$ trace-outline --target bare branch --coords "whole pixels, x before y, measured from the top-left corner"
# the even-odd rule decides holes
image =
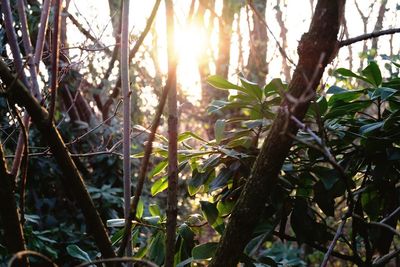
[[[375,38],[379,37],[383,35],[388,35],[398,33],[400,32],[400,28],[393,28],[395,29],[390,29],[379,31],[361,35],[357,37],[356,37],[341,41],[339,44],[339,47],[342,47],[354,44],[354,43],[362,41],[373,38]]]

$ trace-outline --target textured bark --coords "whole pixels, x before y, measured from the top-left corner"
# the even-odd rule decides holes
[[[6,247],[9,253],[16,253],[25,250],[25,243],[23,233],[18,213],[19,214],[15,199],[15,188],[14,177],[8,173],[5,160],[4,159],[4,155],[1,144],[0,147],[0,216],[4,232],[4,239]],[[18,266],[29,266],[27,259],[17,261]]]
[[[178,121],[177,102],[177,91],[176,72],[177,64],[174,43],[174,9],[172,0],[166,0],[165,4],[166,6],[167,43],[168,53],[168,78],[166,86],[169,92],[168,99],[168,178],[167,207],[166,213],[167,217],[166,228],[166,250],[165,267],[174,267],[175,244],[177,219],[177,198],[178,176],[177,144]]]
[[[281,0],[277,0],[277,4],[275,8],[276,10],[276,16],[280,29],[280,37],[282,41],[281,45],[283,50],[287,52],[287,33],[288,31],[285,25],[285,23],[283,19],[283,14],[281,8]],[[282,57],[282,70],[286,81],[289,82],[291,77],[290,70],[286,57]],[[283,5],[286,6],[286,4]]]
[[[131,161],[130,157],[131,145],[130,135],[131,129],[131,110],[129,68],[129,60],[128,56],[129,50],[129,0],[123,0],[121,32],[120,65],[121,82],[123,105],[123,181],[124,203],[124,216],[125,220],[129,219],[131,192]],[[128,235],[128,241],[126,249],[126,256],[131,257],[132,253],[131,235]],[[132,266],[132,264],[128,264],[128,266]]]
[[[17,79],[13,76],[5,63],[0,60],[0,77],[6,86],[7,90],[6,93],[8,98],[11,103],[15,103],[22,107],[25,107],[33,122],[48,143],[51,151],[62,171],[65,175],[62,176],[62,182],[65,188],[70,188],[74,195],[77,205],[81,208],[86,220],[87,228],[91,232],[100,251],[104,257],[108,258],[115,257],[109,238],[99,215],[96,210],[92,201],[85,187],[83,180],[72,159],[58,131],[52,121],[49,120],[49,114],[31,95],[25,86]]]
[[[288,120],[288,109],[297,119],[302,120],[309,105],[309,101],[297,102],[296,106],[286,98],[282,103],[276,118],[255,162],[250,176],[232,212],[231,217],[217,249],[216,253],[209,266],[216,267],[236,266],[244,248],[249,241],[260,217],[260,212],[263,208],[272,190],[277,182],[279,173],[292,144],[292,139],[287,133],[296,134],[298,128],[292,120]],[[326,66],[337,50],[337,36],[344,7],[344,1],[319,0],[308,32],[303,35],[298,47],[299,61],[291,82],[289,86],[289,92],[291,96],[297,99],[305,93],[306,88],[314,92],[321,78]]]
[[[267,54],[268,40],[267,29],[263,23],[257,15],[253,13],[253,28],[250,34],[250,50],[247,67],[248,72],[247,78],[251,81],[259,84],[261,87],[265,85],[266,74],[268,73],[268,65],[266,60]],[[266,11],[267,0],[254,0],[253,5],[259,14],[261,14],[264,18]]]
[[[387,0],[382,0],[379,8],[377,20],[374,28],[374,32],[377,32],[382,30],[383,26],[383,21],[386,10],[386,8]],[[371,49],[374,49],[375,51],[376,52],[378,48],[378,38],[373,38],[372,41]],[[376,56],[376,53],[375,54]]]

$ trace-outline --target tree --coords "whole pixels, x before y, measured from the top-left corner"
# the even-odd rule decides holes
[[[320,0],[317,4],[309,32],[304,34],[299,44],[298,50],[299,54],[299,62],[289,86],[288,94],[290,98],[284,99],[280,106],[279,112],[264,143],[258,156],[246,185],[233,210],[228,224],[210,266],[233,266],[238,262],[245,245],[250,239],[252,233],[258,222],[258,213],[262,210],[276,183],[279,172],[292,144],[292,138],[288,134],[295,135],[298,129],[297,124],[288,118],[292,115],[301,121],[309,107],[310,97],[313,95],[326,66],[335,55],[337,51],[337,36],[344,10],[344,1],[336,1]]]

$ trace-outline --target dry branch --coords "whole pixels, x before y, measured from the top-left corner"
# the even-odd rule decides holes
[[[64,175],[62,176],[62,182],[65,188],[70,188],[74,195],[77,204],[82,210],[88,229],[92,233],[99,250],[105,258],[115,257],[109,238],[99,215],[96,210],[80,174],[75,165],[59,133],[54,124],[49,118],[49,113],[32,97],[27,88],[23,85],[21,81],[13,76],[4,61],[0,60],[0,77],[7,89],[6,94],[10,102],[25,108],[31,117],[33,122],[36,126],[43,137],[45,137],[49,145],[51,151]]]

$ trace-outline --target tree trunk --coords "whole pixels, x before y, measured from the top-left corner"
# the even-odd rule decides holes
[[[386,9],[387,0],[382,0],[381,3],[378,13],[378,15],[376,23],[374,28],[374,32],[382,30],[383,26],[383,21]],[[373,52],[375,56],[377,54],[378,44],[378,38],[373,38],[372,40],[372,44],[371,49],[375,50]]]
[[[287,33],[288,31],[285,25],[285,23],[283,19],[283,15],[281,7],[281,0],[277,0],[277,4],[275,8],[276,10],[276,15],[277,21],[280,27],[280,37],[282,41],[282,49],[287,52]],[[289,82],[291,77],[290,70],[287,59],[286,57],[282,57],[282,69],[286,82]],[[286,6],[286,5],[287,4],[283,5]]]
[[[345,0],[319,0],[317,4],[310,28],[308,33],[303,34],[298,47],[299,61],[289,87],[289,92],[292,97],[299,100],[294,103],[285,98],[281,104],[279,112],[263,145],[254,165],[250,176],[232,212],[230,220],[218,246],[216,253],[209,266],[216,267],[236,266],[244,248],[249,241],[260,217],[260,213],[277,182],[279,173],[292,144],[292,139],[289,134],[296,135],[298,128],[290,118],[290,114],[302,120],[309,106],[309,99],[302,102],[300,98],[314,93],[326,66],[337,51],[337,35],[342,18]],[[310,90],[305,93],[305,89]]]
[[[248,72],[247,77],[252,82],[258,83],[261,87],[265,85],[266,74],[268,73],[268,65],[266,59],[267,55],[268,39],[267,30],[265,26],[258,16],[253,13],[253,29],[250,33],[250,49],[247,67]],[[267,0],[254,0],[253,3],[254,7],[261,16],[265,17],[266,10]]]

